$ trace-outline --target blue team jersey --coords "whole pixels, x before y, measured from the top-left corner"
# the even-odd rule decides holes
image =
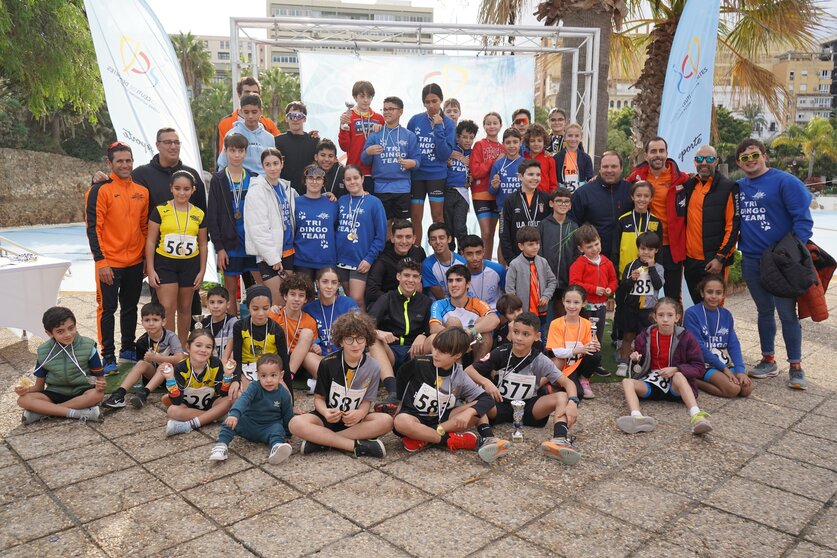
[[[448,292],[445,274],[452,265],[459,264],[466,264],[466,260],[460,254],[452,253],[452,258],[449,264],[443,264],[437,259],[435,254],[432,254],[422,262],[422,284],[425,290],[433,286],[440,286],[446,296]],[[427,294],[432,297],[429,291]]]
[[[315,342],[321,347],[323,357],[340,349],[332,343],[331,329],[334,322],[337,318],[350,311],[358,309],[358,307],[354,300],[349,297],[338,295],[333,304],[329,305],[323,305],[319,299],[317,298],[303,306],[302,310],[312,316],[317,324],[318,332],[318,340]]]
[[[336,245],[336,232],[338,221],[338,204],[323,196],[316,199],[301,196],[296,199],[294,246],[295,250],[294,263],[301,267],[316,269],[335,265],[337,260]]]
[[[502,215],[503,206],[507,197],[520,189],[520,178],[518,172],[519,164],[525,159],[521,156],[511,161],[506,155],[496,160],[493,164],[489,174],[488,186],[488,190],[492,195],[496,195],[496,202],[499,213]],[[499,188],[495,189],[491,186],[494,176],[499,174],[500,178],[500,183]]]
[[[506,268],[494,261],[486,260],[482,272],[478,274],[472,274],[471,284],[468,295],[485,301],[495,311],[498,298],[505,292],[505,284]]]

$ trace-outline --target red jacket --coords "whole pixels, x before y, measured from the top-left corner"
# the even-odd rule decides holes
[[[612,295],[618,287],[615,269],[611,261],[603,255],[598,265],[590,261],[586,256],[582,255],[576,259],[570,267],[569,274],[569,285],[580,285],[586,291],[588,302],[595,304],[600,304],[607,301],[609,295],[596,295],[596,287],[610,288]]]
[[[686,199],[686,191],[684,185],[689,178],[688,174],[679,170],[675,161],[669,158],[666,163],[671,174],[671,186],[666,197],[666,222],[662,225],[667,229],[671,254],[674,262],[683,262],[686,257],[685,251]],[[633,172],[626,180],[633,183],[639,180],[646,180],[651,169],[646,161],[635,167]]]
[[[371,166],[364,165],[361,161],[361,156],[368,134],[372,133],[372,126],[378,124],[383,126],[385,123],[382,115],[375,112],[371,108],[366,117],[362,117],[354,108],[351,112],[351,119],[348,130],[339,129],[338,142],[339,146],[346,154],[346,160],[347,164],[353,164],[360,167],[364,176],[372,174]],[[364,128],[367,128],[365,135]]]
[[[557,176],[555,163],[555,159],[547,154],[546,152],[542,152],[533,158],[530,152],[526,152],[525,159],[533,159],[539,162],[541,167],[541,181],[537,189],[550,194],[558,188]]]
[[[797,298],[799,320],[809,317],[815,322],[825,321],[828,317],[828,305],[824,294],[828,287],[837,265],[832,257],[810,240],[807,244],[819,281],[817,284],[813,285],[801,296]]]

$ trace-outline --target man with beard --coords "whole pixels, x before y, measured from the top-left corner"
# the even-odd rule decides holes
[[[652,184],[654,189],[650,207],[651,213],[660,219],[663,227],[662,234],[662,246],[658,254],[657,262],[663,266],[665,272],[664,287],[666,295],[679,301],[681,300],[683,262],[685,258],[685,231],[686,193],[683,185],[689,179],[689,175],[679,170],[674,160],[668,157],[666,140],[660,137],[654,137],[645,144],[645,155],[646,161],[637,166],[627,180],[631,182],[644,180]]]
[[[740,220],[738,201],[738,186],[727,177],[716,171],[719,161],[716,151],[712,146],[704,145],[699,148],[694,158],[697,173],[685,183],[686,197],[686,236],[684,274],[693,303],[697,304],[702,300],[697,286],[702,278],[710,274],[721,274],[726,278],[728,267],[733,263],[736,243],[738,239]]]

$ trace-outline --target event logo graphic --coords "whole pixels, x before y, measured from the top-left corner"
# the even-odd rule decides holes
[[[122,72],[142,75],[146,75],[150,82],[152,87],[156,87],[159,80],[155,75],[153,66],[149,58],[138,41],[126,35],[121,35],[119,45],[119,50],[122,63]]]
[[[680,76],[677,85],[677,89],[681,94],[686,93],[685,87],[688,80],[695,78],[700,74],[701,42],[697,36],[694,36],[687,46],[687,51],[681,62],[679,69],[674,65],[673,70]]]

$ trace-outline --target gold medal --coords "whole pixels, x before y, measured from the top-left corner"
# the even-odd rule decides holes
[[[354,233],[355,232],[349,232],[347,236],[347,239],[351,241],[354,241],[356,237]]]
[[[444,436],[446,433],[445,429],[440,425],[439,424],[436,428],[436,431],[440,436]]]
[[[242,213],[239,211],[235,211],[234,213],[234,217],[236,220],[240,220],[242,217]]]
[[[182,245],[177,248],[177,254],[181,256],[184,256],[186,252],[185,248]]]

